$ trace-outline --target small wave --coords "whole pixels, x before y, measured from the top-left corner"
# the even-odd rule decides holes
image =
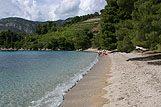
[[[59,107],[62,103],[64,99],[64,95],[71,89],[82,79],[84,75],[86,75],[89,70],[90,72],[90,70],[98,61],[98,55],[95,60],[88,66],[80,71],[82,71],[81,75],[80,73],[75,74],[75,76],[71,78],[70,79],[68,82],[61,84],[58,85],[53,91],[49,93],[39,100],[37,101],[33,101],[31,102],[31,106],[28,107]]]

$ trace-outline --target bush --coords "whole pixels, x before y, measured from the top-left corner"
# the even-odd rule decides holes
[[[161,44],[158,44],[157,47],[157,51],[160,52],[161,52]]]
[[[125,37],[124,37],[123,41],[118,41],[117,45],[118,43],[117,47],[118,51],[123,52],[130,52],[134,50],[135,48],[133,44],[128,36],[127,36]]]

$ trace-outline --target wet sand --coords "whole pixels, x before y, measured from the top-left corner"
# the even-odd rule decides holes
[[[74,87],[65,95],[63,105],[62,103],[61,107],[101,107],[106,103],[106,99],[103,98],[103,95],[107,92],[103,89],[108,83],[107,84],[108,72],[109,74],[111,64],[110,63],[110,58],[107,57],[109,56],[102,56],[101,58],[100,56],[99,62],[89,71],[87,75],[85,75],[83,79]]]

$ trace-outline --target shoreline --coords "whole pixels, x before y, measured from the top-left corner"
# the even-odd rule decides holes
[[[127,107],[131,106],[146,107],[156,107],[161,106],[161,101],[160,103],[161,95],[161,76],[160,69],[161,71],[161,66],[157,65],[149,65],[149,63],[148,62],[152,60],[150,56],[148,60],[146,55],[145,55],[138,53],[125,53],[115,52],[117,53],[112,53],[107,56],[105,56],[99,57],[100,61],[89,71],[87,75],[85,75],[83,79],[78,82],[64,97],[64,101],[60,107]],[[146,60],[141,60],[141,61],[137,58],[146,58]],[[136,59],[134,60],[128,60],[130,59]],[[161,61],[161,58],[157,60]],[[102,72],[103,70],[104,68],[104,72]]]
[[[43,97],[40,100],[34,101],[31,102],[31,107],[39,106],[42,107],[54,106],[55,107],[60,107],[64,100],[64,96],[83,79],[88,73],[99,61],[99,56],[97,55],[95,59],[87,66],[84,69],[83,68],[81,73],[77,73],[67,81],[64,83],[60,84],[52,91],[48,93]],[[51,100],[50,99],[50,95],[52,98],[53,94],[54,93],[59,93],[56,95],[58,95],[56,99],[57,100],[55,100],[51,102],[50,101],[46,103],[42,103],[45,101]]]
[[[103,88],[106,86],[107,80],[107,75],[110,69],[110,58],[109,60],[108,56],[102,56],[104,57],[99,57],[99,61],[90,69],[86,75],[84,75],[82,79],[70,89],[69,90],[64,96],[64,98],[63,102],[59,107],[93,107],[98,107],[103,106],[103,105],[106,101],[107,100],[102,97],[106,92]]]

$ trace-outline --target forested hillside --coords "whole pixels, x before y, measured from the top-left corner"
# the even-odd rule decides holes
[[[120,51],[124,51],[129,52],[133,50],[135,46],[140,46],[153,50],[161,51],[161,4],[161,0],[106,0],[108,5],[105,8],[101,13],[101,29],[100,42],[100,46],[101,48],[110,50],[117,49]]]
[[[15,31],[8,30],[2,31],[0,33],[0,48],[5,50],[12,49],[16,50],[20,49],[27,50],[49,50],[47,49],[54,50],[83,50],[91,47],[94,46],[96,47],[96,42],[93,38],[98,35],[99,29],[99,14],[96,12],[95,14],[91,14],[83,16],[78,16],[71,18],[65,19],[67,20],[51,21],[43,22],[39,23],[35,29],[35,33],[23,33]],[[98,19],[96,20],[91,20],[93,19]]]
[[[119,51],[126,52],[130,52],[134,50],[136,46],[140,46],[148,49],[157,51],[161,51],[161,0],[106,0],[107,2],[105,9],[101,10],[101,17],[96,11],[96,13],[83,16],[78,16],[64,20],[43,22],[38,24],[35,29],[35,32],[31,34],[25,34],[9,31],[2,31],[0,34],[0,48],[12,48],[21,49],[19,48],[34,50],[48,49],[55,50],[83,50],[91,47],[101,49],[113,50],[117,49]]]

